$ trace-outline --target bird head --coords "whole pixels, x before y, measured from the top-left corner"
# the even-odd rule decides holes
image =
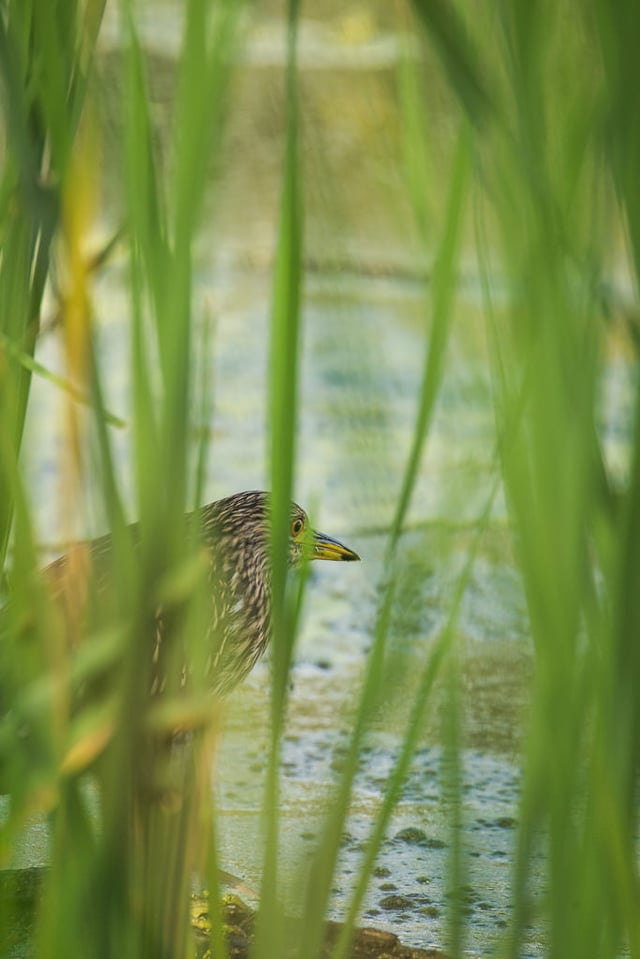
[[[303,509],[293,502],[291,506],[289,537],[289,567],[299,566],[304,560],[356,561],[360,559],[358,554],[334,538],[311,528],[307,515]]]
[[[210,518],[214,529],[230,542],[235,542],[237,548],[245,549],[260,565],[268,560],[270,553],[269,541],[270,519],[270,494],[262,491],[246,491],[235,494],[212,505]],[[289,520],[289,543],[288,566],[292,568],[301,565],[303,561],[316,559],[336,561],[359,561],[359,555],[336,539],[313,529],[304,510],[292,502]],[[205,515],[205,527],[209,524]]]

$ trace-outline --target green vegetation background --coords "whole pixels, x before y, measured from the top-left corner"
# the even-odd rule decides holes
[[[534,907],[546,925],[546,953],[557,957],[640,955],[640,922],[637,850],[637,778],[640,743],[640,418],[634,409],[626,468],[614,483],[601,448],[601,390],[610,337],[623,338],[635,366],[639,339],[636,313],[615,310],[604,282],[623,261],[638,281],[640,262],[640,127],[633,92],[640,89],[639,14],[632,0],[479,4],[426,0],[393,7],[398,29],[415,40],[398,63],[398,95],[408,195],[420,241],[432,266],[424,291],[425,357],[413,439],[388,538],[384,590],[341,783],[312,856],[304,923],[293,932],[285,926],[278,866],[279,749],[298,605],[284,592],[284,529],[294,476],[305,191],[299,153],[296,35],[299,3],[288,8],[287,127],[272,294],[269,417],[274,523],[274,649],[270,768],[265,803],[268,827],[256,956],[281,956],[285,944],[305,959],[317,955],[357,759],[395,663],[387,647],[388,613],[397,584],[396,554],[447,360],[462,243],[471,240],[481,269],[495,421],[495,489],[504,489],[537,659],[522,764],[522,794],[513,877],[512,923],[499,950],[515,955],[532,910],[530,863],[533,848],[545,848],[546,894]],[[85,242],[99,201],[94,180],[100,138],[99,89],[92,69],[104,7],[100,0],[4,0],[0,5],[0,69],[3,99],[2,179],[0,185],[0,551],[10,601],[2,623],[2,678],[11,707],[0,727],[4,784],[13,797],[0,839],[5,854],[32,809],[52,809],[51,868],[38,918],[37,955],[188,955],[187,891],[194,866],[208,876],[216,904],[215,812],[201,774],[192,807],[171,817],[155,809],[133,824],[130,805],[150,729],[169,729],[177,715],[195,724],[195,771],[207,768],[212,728],[198,722],[204,689],[168,698],[164,711],[153,712],[146,700],[149,663],[138,637],[159,602],[185,612],[194,659],[201,657],[203,573],[180,539],[182,512],[201,502],[206,448],[191,438],[190,410],[207,408],[206,388],[196,389],[191,375],[194,353],[212,345],[196,337],[192,303],[192,253],[210,164],[225,120],[228,86],[250,4],[193,0],[186,5],[169,162],[160,167],[154,143],[145,64],[131,1],[121,3],[124,75],[122,92],[124,244],[129,258],[132,403],[127,419],[133,435],[132,489],[142,531],[140,561],[133,562],[113,450],[114,419],[106,409],[92,318],[92,283],[102,257],[88,261]],[[64,380],[72,453],[59,469],[71,503],[91,473],[115,542],[113,615],[70,658],[61,624],[38,572],[41,564],[19,455],[33,374],[54,377],[34,360],[46,288],[54,291],[67,368]],[[464,853],[460,840],[461,687],[454,627],[475,553],[473,547],[425,669],[401,749],[367,847],[336,957],[345,956],[376,853],[400,790],[436,678],[448,683],[447,747],[454,802],[449,880],[452,891],[448,951],[455,957],[465,948]],[[435,176],[430,133],[430,93],[414,51],[434,50],[451,100],[452,151]],[[99,746],[106,725],[112,730],[97,827],[81,785],[84,767]],[[74,714],[73,694],[116,663],[118,680],[109,694]],[[479,544],[493,504],[490,497],[476,524]],[[508,303],[495,295],[495,277],[506,279]],[[221,926],[213,922],[212,947],[222,955]],[[15,748],[24,723],[30,728],[29,748]]]

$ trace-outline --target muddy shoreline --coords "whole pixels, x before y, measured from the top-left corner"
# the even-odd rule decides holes
[[[48,869],[35,867],[0,871],[0,907],[5,918],[10,917],[11,923],[3,922],[0,933],[0,954],[13,959],[28,959],[32,951],[32,943],[37,911]],[[355,930],[350,956],[354,959],[437,959],[445,954],[436,949],[421,949],[405,946],[395,932],[363,927]],[[222,897],[221,910],[224,926],[223,931],[229,959],[248,959],[252,949],[257,912],[235,894],[228,894]],[[197,959],[210,959],[210,926],[208,893],[192,894],[190,906],[191,922]],[[343,928],[341,923],[330,921],[326,925],[324,954],[329,954]],[[300,920],[292,919],[291,926],[299,924]]]

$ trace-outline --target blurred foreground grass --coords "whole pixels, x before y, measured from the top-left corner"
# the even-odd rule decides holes
[[[605,371],[611,339],[624,340],[635,373],[639,340],[635,296],[640,264],[640,126],[631,92],[640,88],[639,15],[631,1],[523,5],[507,0],[466,13],[463,3],[419,0],[397,7],[398,28],[405,40],[397,71],[397,99],[408,197],[424,272],[424,371],[413,437],[389,535],[375,628],[339,781],[304,874],[304,923],[288,925],[279,866],[279,757],[300,599],[285,590],[284,543],[273,541],[275,644],[272,666],[271,748],[264,807],[266,844],[255,956],[318,955],[358,759],[391,691],[401,691],[403,661],[388,642],[394,596],[418,588],[396,557],[442,383],[448,375],[460,257],[473,255],[481,275],[495,424],[495,480],[469,540],[467,555],[411,704],[404,736],[353,885],[350,908],[331,948],[336,959],[347,954],[376,855],[403,785],[436,681],[446,690],[444,790],[451,801],[449,955],[461,955],[465,947],[462,751],[465,745],[457,622],[470,573],[500,490],[506,498],[517,564],[524,584],[536,663],[522,761],[522,794],[513,871],[512,922],[495,951],[517,956],[529,923],[540,925],[550,957],[640,955],[637,772],[640,743],[640,600],[640,429],[638,380],[625,460],[614,474],[603,451]],[[192,257],[212,154],[216,156],[229,103],[228,82],[250,5],[194,0],[185,6],[169,153],[160,163],[147,87],[146,54],[138,39],[133,2],[122,2],[121,196],[130,279],[131,406],[126,418],[135,442],[130,485],[142,535],[137,555],[130,540],[96,343],[92,301],[94,271],[86,240],[98,215],[101,136],[98,81],[92,70],[104,6],[100,1],[4,2],[0,8],[0,65],[4,108],[0,288],[0,542],[7,605],[2,621],[2,777],[12,803],[0,836],[4,860],[33,809],[51,811],[51,866],[38,910],[36,955],[190,955],[188,896],[194,871],[210,884],[213,916],[207,933],[214,955],[225,953],[218,893],[216,824],[208,772],[218,730],[217,710],[202,711],[203,688],[179,692],[179,647],[169,648],[167,711],[153,711],[149,699],[149,623],[160,604],[189,624],[181,638],[195,663],[202,661],[203,582],[180,532],[183,512],[205,499],[206,438],[193,439],[194,409],[207,416],[212,384],[193,378],[194,363],[214,347],[208,322],[196,324],[192,306]],[[54,294],[58,331],[64,345],[68,443],[50,501],[68,527],[96,510],[114,537],[113,606],[70,651],[65,628],[40,576],[37,537],[19,456],[32,377],[39,334],[45,289]],[[297,392],[305,234],[296,41],[298,4],[291,1],[287,17],[286,137],[273,283],[269,397],[265,399],[275,517],[284,516],[295,481]],[[142,769],[156,763],[149,730],[168,734],[177,715],[196,730],[186,768],[160,770],[191,795],[172,809],[153,802],[134,816]],[[435,165],[429,77],[423,70],[423,43],[435,54],[440,83],[449,84],[448,162]],[[89,808],[82,780],[106,742],[98,816]],[[93,609],[91,570],[81,563],[69,588],[69,602]],[[531,859],[541,843],[545,850],[544,897],[532,895]],[[633,308],[621,310],[611,277],[625,271],[632,277]],[[101,692],[77,709],[78,694],[92,684]],[[1,921],[8,928],[18,919],[6,901]],[[90,477],[91,503],[82,495]]]

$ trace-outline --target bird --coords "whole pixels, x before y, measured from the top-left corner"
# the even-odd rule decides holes
[[[149,701],[157,700],[165,691],[169,663],[179,663],[180,685],[187,694],[195,685],[211,699],[221,701],[249,674],[267,648],[272,637],[271,538],[271,495],[264,491],[248,489],[207,504],[184,516],[184,537],[197,531],[202,545],[206,571],[204,610],[204,674],[198,673],[196,684],[181,630],[181,611],[169,603],[152,608],[147,633],[134,636],[142,655],[150,656],[149,670],[145,670]],[[117,555],[111,533],[74,545],[42,570],[43,578],[49,592],[71,659],[105,617],[117,620],[117,606],[114,602],[114,565]],[[288,520],[288,569],[293,569],[310,560],[352,562],[361,559],[356,552],[335,538],[312,529],[306,512],[296,503],[291,503]],[[25,762],[35,729],[23,710],[24,688],[21,678],[3,667],[0,694],[0,740],[21,741]],[[109,700],[122,653],[117,652],[71,690],[70,714],[78,715],[86,706]],[[107,721],[100,735],[88,737],[69,750],[62,764],[66,770],[82,770],[98,759],[112,736],[112,724]],[[167,730],[167,741],[175,744],[201,722],[206,723],[207,709],[190,720],[182,718],[180,726]],[[142,539],[140,523],[128,527],[133,554],[140,553]],[[46,740],[49,724],[44,714],[37,724]],[[179,644],[177,658],[166,657],[167,645],[176,650],[176,639]],[[0,776],[0,791],[5,791]]]
[[[268,647],[272,633],[271,598],[271,533],[270,529],[271,495],[266,491],[248,490],[214,501],[185,516],[185,528],[199,528],[207,563],[207,628],[205,642],[209,647],[206,663],[206,682],[210,692],[217,697],[224,696],[248,675]],[[287,566],[291,570],[310,560],[352,562],[361,559],[358,554],[338,540],[311,528],[307,514],[298,504],[291,502],[289,517]],[[88,555],[99,592],[104,590],[113,555],[112,536],[108,534],[83,545],[84,555]],[[45,569],[45,578],[53,589],[54,596],[68,607],[70,598],[65,595],[65,586],[73,576],[74,553],[70,552],[60,557]],[[154,659],[158,659],[161,645],[167,628],[166,611],[161,608],[155,614],[154,630],[155,634]],[[132,524],[129,529],[134,548],[140,547],[140,524]],[[153,681],[157,688],[161,682],[156,676]],[[67,611],[67,616],[73,619],[73,611]]]
[[[188,920],[184,893],[194,872],[201,868],[202,830],[209,801],[209,767],[217,729],[215,721],[176,728],[172,719],[167,728],[144,724],[148,706],[162,699],[168,666],[177,664],[188,705],[190,688],[203,682],[212,699],[220,701],[248,675],[267,648],[273,633],[271,558],[271,495],[264,491],[249,490],[220,499],[184,516],[184,537],[199,534],[207,579],[199,584],[204,602],[204,676],[191,676],[189,662],[180,667],[180,659],[187,648],[182,632],[189,606],[187,589],[179,602],[142,596],[141,616],[124,629],[139,657],[151,656],[151,668],[143,670],[149,699],[144,703],[145,690],[134,691],[133,707],[139,716],[108,713],[102,734],[93,727],[63,757],[46,786],[51,817],[55,821],[61,796],[64,810],[81,808],[72,780],[89,772],[97,788],[103,817],[104,853],[88,878],[102,877],[101,863],[107,863],[109,881],[127,903],[147,954],[175,954],[175,943],[183,950]],[[69,648],[93,632],[95,607],[115,619],[113,571],[119,556],[110,533],[70,549],[42,571],[66,637]],[[44,715],[30,731],[29,716],[21,716],[19,708],[6,726],[4,739],[13,757],[7,790],[26,801],[32,781],[41,796],[49,723]],[[291,570],[309,560],[358,561],[358,554],[338,540],[313,529],[304,510],[293,502],[289,509],[287,566]],[[120,661],[109,664],[106,674],[76,690],[78,697],[68,711],[100,716],[93,697],[107,696]],[[132,551],[142,555],[142,531],[139,523],[128,527]],[[83,910],[95,900],[99,907],[93,926],[106,915],[101,897],[83,893]],[[86,825],[82,817],[73,823],[76,837]],[[53,830],[63,836],[71,831],[63,814],[64,829]],[[237,885],[238,879],[224,872],[223,881]],[[162,578],[162,556],[155,571]],[[179,656],[165,656],[168,648]]]

